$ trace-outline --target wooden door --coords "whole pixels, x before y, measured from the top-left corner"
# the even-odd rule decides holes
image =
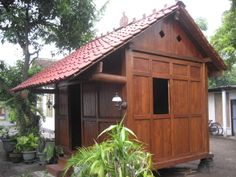
[[[55,133],[56,137],[55,138],[56,144],[61,146],[63,147],[65,151],[70,151],[70,138],[69,127],[69,123],[68,104],[68,86],[58,87],[58,91],[56,103],[57,107],[56,111],[55,124]]]
[[[121,112],[117,107],[116,108],[112,102],[112,98],[115,94],[117,92],[121,95],[121,85],[102,83],[84,83],[82,87],[82,145],[84,146],[88,146],[93,145],[95,141],[99,142],[103,140],[104,137],[99,138],[101,139],[96,139],[100,132],[101,132],[106,128],[113,124],[114,124],[118,123],[121,119]]]

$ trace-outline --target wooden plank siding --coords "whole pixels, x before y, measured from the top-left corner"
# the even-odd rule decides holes
[[[170,18],[155,24],[141,35],[134,39],[131,43],[131,49],[127,50],[126,63],[129,64],[127,80],[128,88],[127,92],[128,108],[128,126],[134,130],[140,140],[144,142],[145,148],[153,154],[154,167],[160,168],[170,166],[184,161],[198,159],[207,155],[209,151],[207,124],[206,92],[207,88],[207,72],[203,56],[198,50],[191,40],[176,21]],[[168,88],[169,110],[168,114],[154,114],[153,105],[153,78],[168,79]],[[164,52],[166,56],[148,53],[148,51],[159,51]],[[197,62],[185,59],[188,58],[198,58]],[[164,36],[159,35],[161,30],[164,34]],[[183,60],[180,59],[183,55]]]
[[[203,64],[183,61],[135,52],[133,54],[133,63],[134,63],[132,84],[133,86],[132,97],[133,109],[132,124],[135,132],[142,142],[144,142],[146,149],[150,151],[154,154],[153,159],[157,166],[166,165],[164,161],[172,160],[176,158],[192,156],[190,155],[204,153],[208,151],[204,143],[208,139],[204,137],[205,135],[205,125],[206,121],[202,121],[208,117],[204,114],[205,106],[203,97],[204,93],[204,78]],[[169,83],[169,114],[153,114],[153,92],[152,78],[161,78],[168,79]],[[161,69],[150,67],[154,63],[158,63],[161,65],[169,68]],[[144,72],[139,70],[139,68],[149,68]],[[143,59],[143,62],[139,61]]]

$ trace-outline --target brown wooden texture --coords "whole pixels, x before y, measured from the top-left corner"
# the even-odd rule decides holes
[[[191,57],[202,58],[202,56],[194,44],[194,43],[179,24],[177,20],[176,22],[173,18],[169,17],[169,18],[157,23],[153,25],[149,28],[144,33],[140,35],[135,39],[134,40],[134,46],[140,48],[155,51],[159,51],[166,52],[173,55],[173,54],[179,56]],[[160,32],[163,31],[164,35],[165,36],[161,37]],[[181,39],[179,42],[177,39],[179,35]]]
[[[132,52],[133,60],[132,81],[133,91],[128,93],[132,95],[132,106],[133,118],[131,118],[134,131],[142,142],[143,141],[146,149],[151,151],[153,155],[154,164],[158,166],[168,166],[191,159],[193,160],[201,157],[208,152],[208,148],[202,144],[207,144],[208,139],[205,135],[207,130],[205,128],[207,118],[205,112],[205,104],[203,104],[205,78],[203,67],[204,63],[197,63],[190,61],[179,60],[171,58],[145,54],[137,52]],[[153,78],[158,78],[167,79],[169,87],[168,93],[169,97],[169,113],[165,114],[154,114],[153,105],[153,87],[152,82]],[[130,82],[129,78],[126,82]]]
[[[56,144],[62,146],[67,152],[70,148],[70,139],[69,121],[68,102],[68,88],[67,86],[63,86],[58,88],[58,94],[57,98],[56,103],[58,107],[56,114],[55,123],[55,132],[56,138],[55,136],[56,142]]]
[[[112,99],[116,92],[118,92],[120,96],[121,94],[121,86],[119,85],[104,83],[95,83],[90,82],[86,83],[82,83],[82,105],[83,109],[82,114],[82,145],[85,146],[89,146],[94,144],[94,140],[98,141],[102,140],[103,136],[100,140],[97,139],[97,137],[101,131],[108,127],[112,124],[115,124],[121,120],[121,113],[118,109],[112,102]]]

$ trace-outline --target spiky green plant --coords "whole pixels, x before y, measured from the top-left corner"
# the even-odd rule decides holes
[[[126,128],[123,124],[123,118],[120,123],[116,125],[112,125],[103,131],[98,137],[106,133],[110,136],[107,140],[100,143],[96,143],[92,146],[79,148],[77,152],[68,160],[65,169],[65,175],[69,169],[73,169],[72,177],[131,177],[153,177],[153,174],[151,170],[151,154],[145,151],[144,150],[141,143],[137,141],[137,137],[130,129]],[[129,136],[132,136],[136,139],[130,139]]]

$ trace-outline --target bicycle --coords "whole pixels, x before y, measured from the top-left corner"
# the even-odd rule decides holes
[[[213,120],[209,120],[208,124],[209,130],[209,132],[210,134],[215,136],[216,135],[223,135],[223,129],[220,123],[216,122],[213,122]]]

